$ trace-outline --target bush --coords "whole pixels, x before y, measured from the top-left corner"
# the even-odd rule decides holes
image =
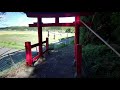
[[[83,62],[86,62],[83,64],[87,63],[86,64],[85,68],[88,68],[86,69],[88,73],[89,72],[88,76],[90,77],[94,77],[96,78],[98,77],[103,78],[116,77],[120,77],[120,74],[116,76],[115,73],[119,72],[118,68],[120,67],[120,61],[119,57],[116,57],[118,56],[114,54],[113,51],[112,51],[105,45],[96,45],[88,44],[90,45],[85,45],[87,46],[83,47],[82,52],[83,52],[82,54]]]
[[[69,28],[68,29],[67,28],[65,32],[67,33],[70,33],[71,31],[71,29]]]
[[[74,28],[67,28],[65,31],[65,33],[74,33]]]

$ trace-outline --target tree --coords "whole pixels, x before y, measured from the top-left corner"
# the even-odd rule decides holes
[[[0,19],[4,17],[2,16],[6,13],[4,12],[0,12]]]
[[[91,21],[93,22],[93,26],[91,28],[105,40],[109,43],[115,43],[120,44],[120,38],[119,40],[120,36],[119,37],[120,29],[119,31],[120,27],[120,12],[96,12],[95,15],[86,17],[87,16],[82,17],[82,20],[86,22],[91,22]],[[80,37],[80,41],[81,40],[83,44],[94,43],[94,44],[98,44],[102,43],[96,36],[87,29],[86,28],[82,28],[80,31],[80,35],[83,37]],[[94,20],[93,18],[94,16]]]

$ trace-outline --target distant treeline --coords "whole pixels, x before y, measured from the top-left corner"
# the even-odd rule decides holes
[[[0,28],[0,31],[37,31],[37,27],[33,27],[21,26],[11,26],[13,27],[8,27]],[[73,33],[74,31],[74,27],[43,27],[43,31],[55,31],[66,32]]]
[[[8,27],[0,28],[0,30],[7,31],[12,31],[10,30],[19,31],[26,31],[33,30],[37,30],[37,28],[36,27],[32,27],[22,26],[11,26],[13,27]]]

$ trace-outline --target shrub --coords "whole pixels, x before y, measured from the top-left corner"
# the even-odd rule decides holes
[[[84,46],[82,50],[83,53],[82,54],[83,62],[86,62],[86,64],[85,68],[87,68],[87,72],[89,72],[89,77],[100,77],[104,78],[107,77],[105,78],[112,77],[120,77],[120,75],[115,76],[115,74],[118,70],[119,73],[118,69],[120,66],[120,61],[119,57],[116,57],[118,56],[114,54],[112,50],[111,50],[105,45],[95,45],[89,44],[85,46]]]

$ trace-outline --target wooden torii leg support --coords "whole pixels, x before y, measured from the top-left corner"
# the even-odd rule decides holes
[[[28,66],[32,66],[33,62],[32,57],[31,46],[31,42],[25,42],[26,55],[26,63]]]
[[[76,16],[75,19],[75,44],[74,48],[75,52],[75,57],[76,67],[76,71],[77,77],[81,77],[82,71],[81,73],[82,67],[82,47],[79,43],[79,34],[80,30],[79,32],[80,26],[80,16]]]
[[[39,54],[41,58],[43,56],[42,43],[42,25],[41,27],[42,22],[41,18],[38,18],[38,36],[39,48]]]
[[[28,66],[32,66],[34,61],[39,58],[42,57],[43,57],[43,53],[44,53],[48,51],[49,47],[49,39],[47,38],[45,39],[47,40],[42,42],[42,23],[41,18],[38,18],[38,24],[37,22],[38,32],[38,43],[33,45],[31,45],[31,42],[25,42],[26,56],[26,63]],[[37,47],[35,46],[39,46],[39,50],[38,55],[33,58],[32,59],[32,54],[31,50],[33,47]],[[44,43],[46,43],[46,50],[43,52],[42,45]]]

